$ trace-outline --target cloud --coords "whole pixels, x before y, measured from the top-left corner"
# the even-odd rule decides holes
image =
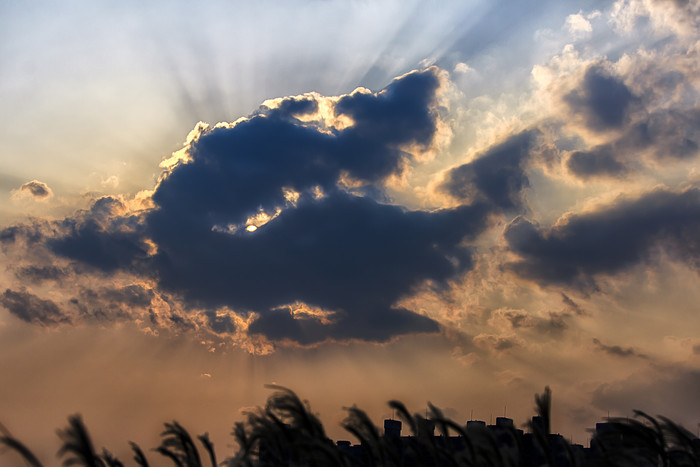
[[[622,177],[627,174],[630,170],[627,164],[618,160],[618,155],[611,144],[606,144],[582,151],[573,151],[567,159],[566,164],[569,171],[584,179],[597,176]]]
[[[589,19],[598,16],[593,14],[587,17],[582,14],[582,10],[576,14],[572,14],[566,17],[564,28],[575,38],[589,37],[592,33],[593,29]]]
[[[306,99],[282,100],[276,107],[230,127],[216,128],[199,136],[189,153],[191,161],[177,166],[160,182],[153,196],[157,208],[147,216],[148,233],[159,249],[151,263],[163,288],[183,295],[186,300],[197,305],[255,311],[261,315],[250,331],[307,342],[331,337],[385,340],[399,333],[437,331],[436,322],[403,310],[392,309],[392,305],[425,279],[441,284],[471,267],[471,252],[461,244],[462,239],[483,229],[486,210],[483,205],[436,212],[415,212],[349,194],[337,185],[346,176],[360,184],[373,185],[400,171],[411,156],[401,148],[413,144],[428,148],[436,131],[436,117],[432,110],[439,82],[434,69],[402,76],[380,93],[356,92],[336,99],[333,116],[347,116],[353,124],[340,130],[323,128],[295,119],[294,112],[310,113],[319,108]],[[291,325],[291,316],[278,308],[297,301],[338,313],[337,323],[321,324],[312,318],[298,318],[295,326]],[[247,218],[263,210],[272,219],[253,232],[244,231]],[[223,225],[236,227],[223,231],[215,227]],[[288,191],[296,193],[293,201],[288,200]]]
[[[509,325],[511,329],[521,331],[527,329],[533,330],[540,335],[545,335],[558,336],[569,328],[564,318],[570,316],[566,313],[549,312],[546,317],[536,315],[520,309],[501,309],[494,312],[489,322],[496,325],[500,321],[505,320]]]
[[[529,130],[509,137],[504,141],[491,147],[482,154],[478,155],[473,161],[454,168],[447,172],[444,182],[440,186],[441,190],[462,201],[486,201],[503,210],[522,209],[524,202],[523,190],[529,186],[529,181],[525,173],[525,167],[531,154],[531,150],[538,135],[537,130]]]
[[[660,160],[676,158],[681,159],[695,157],[700,150],[700,107],[688,109],[675,109],[661,110],[650,114],[646,120],[640,123],[638,127],[632,129],[632,136],[637,136],[637,141],[649,142],[654,148],[656,158]]]
[[[115,189],[119,186],[119,177],[116,175],[112,175],[108,177],[101,179],[101,185],[106,188],[110,188]]]
[[[21,280],[33,283],[38,283],[49,280],[58,281],[68,276],[68,272],[64,269],[57,266],[51,265],[45,266],[29,265],[18,269],[15,273],[16,277]]]
[[[458,62],[455,66],[453,70],[454,73],[464,74],[475,71],[468,65],[469,64],[462,62]]]
[[[655,412],[687,426],[694,426],[698,423],[693,412],[687,409],[693,407],[697,398],[697,389],[700,384],[700,371],[692,368],[680,367],[657,367],[644,372],[636,373],[624,380],[602,384],[592,392],[592,405],[604,411],[610,411],[622,415],[630,414],[634,409],[648,410],[651,406]],[[673,397],[668,396],[673,393]]]
[[[531,325],[531,317],[526,311],[522,310],[502,310],[496,313],[501,315],[508,320],[513,328],[530,327]]]
[[[223,334],[227,333],[230,334],[235,332],[236,328],[235,322],[231,316],[227,314],[222,313],[218,313],[214,310],[207,310],[205,314],[209,326],[212,331],[219,334]]]
[[[0,232],[0,243],[3,247],[5,251],[10,248],[17,248],[21,244],[29,246],[35,246],[40,244],[45,241],[47,233],[42,229],[43,225],[39,225],[40,221],[37,220],[31,224],[19,224],[3,228]]]
[[[569,215],[562,218],[552,227],[543,228],[519,216],[507,226],[504,235],[509,248],[521,258],[504,266],[518,275],[544,285],[559,284],[590,290],[597,288],[595,277],[601,274],[612,275],[642,262],[651,260],[654,247],[661,247],[697,269],[700,264],[700,197],[700,190],[692,188],[679,192],[659,188],[635,198],[621,198],[610,204],[593,211]]]
[[[565,162],[568,170],[583,179],[600,176],[623,178],[635,171],[639,171],[645,165],[644,156],[657,161],[669,161],[687,159],[697,156],[700,149],[700,107],[689,109],[663,109],[645,114],[627,127],[622,135],[611,142],[598,145],[588,149],[571,152]]]
[[[138,284],[134,284],[118,288],[106,288],[100,292],[100,297],[110,302],[116,302],[124,304],[130,307],[140,307],[144,308],[150,305],[154,297],[154,292],[150,289]]]
[[[635,357],[643,359],[648,359],[649,357],[647,355],[639,353],[631,347],[623,348],[618,345],[606,345],[600,342],[600,340],[596,338],[592,340],[596,347],[596,348],[610,355],[626,358],[627,357]]]
[[[313,94],[268,100],[255,113],[232,124],[197,125],[183,150],[169,162],[152,195],[153,209],[131,212],[125,202],[114,197],[101,197],[90,208],[58,223],[46,244],[53,253],[106,274],[125,272],[157,281],[159,291],[181,298],[185,309],[204,310],[207,324],[216,333],[233,333],[238,327],[225,308],[243,317],[255,316],[247,331],[274,339],[311,344],[328,339],[385,341],[401,334],[439,331],[438,322],[396,305],[425,283],[437,291],[446,290],[452,281],[473,267],[473,249],[469,243],[488,227],[487,219],[494,208],[482,199],[450,209],[416,212],[392,203],[383,190],[388,178],[401,175],[416,153],[431,149],[438,127],[437,98],[442,81],[436,68],[402,75],[377,94],[363,89],[332,99]],[[292,313],[289,307],[296,302],[320,310],[319,314]],[[496,197],[498,179],[480,187]],[[497,154],[492,157],[509,161],[522,155]],[[185,326],[185,316],[173,315],[173,323]],[[129,289],[126,298],[149,298]],[[510,144],[527,145],[528,135]],[[103,300],[116,300],[112,295],[100,294]],[[496,202],[513,204],[502,195]]]
[[[473,343],[481,349],[501,353],[522,345],[522,343],[516,336],[501,336],[485,334],[479,334],[473,338]]]
[[[688,36],[693,37],[696,33],[700,24],[700,7],[695,1],[677,0],[617,0],[613,6],[611,14],[611,20],[618,29],[626,33],[631,33],[639,22],[640,18],[648,19],[656,32],[663,33],[670,32],[680,36]]]
[[[322,341],[328,337],[328,329],[321,321],[312,317],[295,317],[290,307],[281,307],[273,311],[263,314],[251,324],[248,331],[252,334],[261,334],[275,341],[293,340],[303,345],[311,344]]]
[[[132,267],[137,260],[146,258],[150,247],[143,236],[142,218],[137,215],[125,215],[126,208],[120,200],[112,197],[104,197],[95,201],[89,210],[81,211],[72,217],[66,218],[55,227],[61,233],[47,240],[48,247],[57,255],[70,258],[93,268],[107,272],[113,272],[122,268]]]
[[[593,65],[588,68],[584,75],[581,87],[572,91],[563,97],[573,114],[583,116],[587,126],[592,129],[599,131],[605,131],[622,127],[629,115],[629,111],[636,98],[626,85],[617,77],[598,65]]]
[[[24,321],[30,323],[39,324],[43,326],[53,326],[62,323],[68,323],[71,321],[53,301],[42,299],[24,289],[17,291],[6,289],[4,293],[0,296],[0,304],[4,307],[12,314]]]
[[[564,293],[562,291],[561,295],[562,301],[566,306],[569,310],[573,311],[576,315],[583,316],[587,315],[587,312],[577,303]]]
[[[548,105],[546,111],[553,121],[561,122],[563,131],[559,135],[557,143],[566,169],[578,178],[587,179],[603,177],[628,180],[641,173],[658,172],[658,164],[681,163],[697,157],[700,152],[700,95],[695,84],[700,76],[700,70],[695,49],[673,42],[666,54],[653,49],[622,56],[616,61],[605,59],[582,59],[572,46],[567,46],[562,54],[552,59],[546,67],[536,66],[533,70],[533,75],[546,91],[538,97]]]
[[[547,319],[540,319],[536,322],[535,327],[536,330],[543,334],[560,335],[569,328],[564,318],[568,316],[566,313],[562,313],[550,312]]]
[[[325,326],[327,334],[345,338],[365,336],[383,340],[390,337],[395,330],[434,331],[437,325],[430,320],[393,310],[391,305],[426,279],[444,287],[449,280],[472,267],[471,250],[461,244],[463,238],[475,235],[483,228],[488,210],[480,205],[433,212],[406,211],[400,207],[380,204],[370,199],[337,192],[317,200],[303,200],[254,232],[241,231],[231,234],[208,230],[199,231],[194,239],[189,231],[183,237],[172,231],[165,237],[154,235],[159,251],[152,260],[163,288],[183,295],[188,301],[210,307],[229,306],[237,310],[248,310],[282,316],[281,312],[272,310],[280,306],[298,301],[340,314],[338,323]]]
[[[131,321],[138,317],[143,318],[147,310],[151,311],[151,305],[156,296],[155,292],[143,285],[137,284],[132,284],[121,287],[109,286],[97,288],[81,288],[76,296],[72,297],[69,301],[77,310],[79,318],[88,322]]]
[[[377,183],[402,171],[411,155],[402,149],[410,145],[429,146],[436,131],[435,97],[440,83],[436,71],[430,70],[413,73],[396,80],[380,93],[359,91],[340,97],[334,104],[332,117],[348,119],[352,124],[341,130],[327,126],[326,120],[302,122],[288,112],[299,105],[299,99],[293,98],[294,106],[285,100],[275,109],[263,111],[235,124],[207,129],[195,137],[189,150],[190,162],[177,166],[159,184],[153,196],[159,216],[172,215],[188,218],[205,216],[217,223],[240,223],[260,210],[271,212],[286,205],[285,190],[292,190],[298,193],[308,193],[317,188],[326,192],[334,190],[342,175],[362,185]]]
[[[32,198],[39,201],[45,201],[53,196],[53,192],[46,183],[36,180],[32,180],[32,181],[25,183],[17,190],[13,190],[12,198]]]

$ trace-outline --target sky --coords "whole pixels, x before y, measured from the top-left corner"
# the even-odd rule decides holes
[[[59,447],[55,432],[73,412],[82,414],[97,443],[128,459],[128,439],[155,448],[162,424],[175,419],[195,433],[209,432],[221,457],[233,453],[231,426],[271,393],[264,385],[271,382],[294,389],[319,414],[331,438],[353,439],[339,427],[350,405],[365,409],[378,424],[391,414],[385,401],[397,398],[418,413],[430,402],[458,421],[508,415],[521,427],[533,413],[533,395],[550,385],[554,401],[553,429],[584,445],[594,424],[607,416],[629,416],[633,409],[665,415],[694,431],[700,424],[697,401],[700,384],[700,172],[700,3],[680,0],[553,1],[464,1],[118,2],[10,2],[0,5],[0,373],[0,422],[48,462]]]

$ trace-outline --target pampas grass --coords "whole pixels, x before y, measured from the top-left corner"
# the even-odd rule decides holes
[[[194,437],[176,421],[165,423],[161,444],[152,450],[152,456],[159,453],[157,465],[169,464],[178,467],[226,466],[231,467],[292,466],[296,467],[355,466],[382,467],[414,466],[459,467],[548,466],[552,467],[629,466],[700,467],[700,441],[683,427],[662,416],[654,417],[640,411],[635,411],[635,418],[611,418],[592,439],[588,457],[582,457],[562,436],[551,434],[551,415],[552,393],[548,387],[540,394],[535,395],[535,417],[530,425],[531,446],[523,445],[523,435],[512,426],[500,427],[496,430],[481,426],[465,426],[446,417],[439,408],[429,404],[429,418],[412,413],[399,401],[389,401],[390,405],[411,435],[399,437],[383,436],[365,412],[355,406],[346,408],[347,414],[342,426],[359,441],[361,448],[337,445],[327,437],[323,426],[306,401],[302,401],[292,390],[279,386],[268,386],[273,392],[263,407],[245,414],[245,420],[234,424],[232,434],[238,448],[234,454],[218,464],[215,449],[207,433]],[[108,467],[124,467],[123,463],[104,448],[98,454],[80,415],[69,416],[67,427],[56,431],[61,443],[57,455],[63,466]],[[7,465],[7,459],[33,467],[43,467],[42,463],[27,446],[13,436],[0,424],[0,444],[4,449],[2,465]],[[130,442],[135,464],[142,467],[150,465],[145,453],[137,444]]]

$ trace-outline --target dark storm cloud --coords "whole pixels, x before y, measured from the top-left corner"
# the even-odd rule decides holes
[[[700,265],[700,189],[690,189],[680,192],[658,189],[634,199],[619,200],[604,208],[592,212],[572,215],[550,228],[542,228],[520,217],[514,220],[506,229],[504,234],[510,248],[522,258],[505,266],[522,277],[530,279],[542,284],[562,284],[586,290],[596,289],[595,276],[599,274],[614,274],[643,261],[649,260],[654,246],[660,246],[697,269]]]
[[[436,117],[432,109],[439,81],[434,69],[410,74],[394,81],[383,91],[375,94],[359,93],[343,96],[335,105],[335,114],[352,118],[354,124],[342,130],[319,131],[317,127],[307,125],[274,111],[270,115],[258,114],[229,128],[214,128],[203,133],[190,149],[191,162],[177,167],[159,185],[153,197],[158,209],[158,220],[149,223],[178,223],[181,218],[189,218],[191,224],[201,223],[212,224],[241,222],[261,208],[269,212],[286,204],[283,188],[290,188],[302,193],[317,187],[332,192],[343,172],[364,184],[373,184],[401,171],[409,156],[401,147],[412,144],[429,146],[436,131]]]
[[[389,338],[399,328],[405,332],[435,330],[437,326],[432,321],[390,308],[395,302],[425,280],[433,281],[438,286],[445,286],[450,279],[472,267],[471,250],[461,244],[463,238],[471,238],[483,228],[488,209],[482,206],[472,206],[436,212],[406,211],[400,207],[380,204],[370,199],[337,192],[317,200],[305,199],[295,208],[286,209],[276,218],[253,233],[241,231],[233,235],[211,230],[197,232],[197,239],[178,236],[178,232],[170,231],[166,237],[155,236],[160,250],[154,259],[161,286],[183,295],[191,302],[211,307],[227,305],[239,310],[244,309],[281,314],[270,310],[282,305],[299,301],[340,313],[339,322],[326,328],[326,332],[336,337],[352,332],[358,333],[355,337]]]
[[[647,355],[639,353],[632,348],[631,347],[623,348],[617,345],[608,345],[601,343],[599,339],[595,338],[592,341],[598,349],[610,355],[626,358],[627,357],[633,357],[645,359],[649,359]]]
[[[293,340],[303,345],[307,345],[327,339],[328,329],[321,321],[311,317],[295,317],[289,307],[280,307],[280,308],[262,315],[250,325],[249,330],[250,334],[262,334],[275,341]]]
[[[70,320],[53,301],[42,299],[24,290],[15,291],[8,289],[0,296],[0,304],[8,310],[12,314],[24,321],[45,326],[50,326],[70,322]]]
[[[536,131],[526,131],[510,137],[503,142],[490,148],[484,153],[471,162],[452,169],[448,172],[442,185],[441,189],[457,199],[464,200],[472,200],[476,199],[490,202],[501,209],[521,209],[523,202],[523,190],[529,186],[529,181],[525,173],[524,167],[528,160],[534,139],[538,136]]]
[[[614,129],[622,127],[628,116],[631,105],[635,102],[636,98],[625,84],[618,78],[610,74],[598,65],[593,65],[586,71],[580,88],[572,91],[563,98],[569,106],[571,111],[577,114],[583,115],[586,124],[589,128],[600,131]]]
[[[49,198],[52,194],[51,190],[46,183],[37,180],[33,180],[24,184],[20,187],[19,191],[28,193],[32,196],[37,199],[44,199]]]
[[[331,323],[323,323],[320,319],[310,316],[293,316],[288,308],[283,307],[264,314],[250,325],[249,332],[253,334],[261,334],[276,340],[290,340],[305,345],[317,343],[330,338],[340,340],[358,339],[381,342],[386,341],[395,336],[413,333],[431,333],[438,332],[439,328],[438,323],[429,318],[417,314],[404,308],[384,307],[374,304],[374,308],[360,309],[349,308],[344,312],[340,312],[338,317],[333,316]]]
[[[110,197],[104,197],[95,201],[88,211],[79,212],[76,216],[65,219],[58,228],[65,234],[48,240],[48,246],[55,254],[73,259],[97,269],[107,272],[113,272],[120,269],[131,267],[134,262],[147,256],[148,247],[144,242],[141,223],[141,219],[137,216],[120,216],[125,207],[118,199]]]
[[[466,243],[484,230],[492,205],[478,201],[467,206],[433,212],[408,210],[388,203],[382,185],[387,177],[400,174],[412,157],[407,148],[429,148],[437,131],[435,100],[440,83],[435,68],[399,77],[380,93],[357,92],[337,98],[334,109],[335,117],[345,117],[351,124],[339,130],[323,121],[296,118],[316,113],[319,104],[313,95],[279,100],[234,125],[202,129],[188,147],[188,161],[177,164],[162,177],[153,195],[154,208],[141,216],[122,216],[123,207],[115,198],[102,198],[90,210],[64,222],[61,229],[69,233],[48,242],[52,251],[109,273],[125,269],[154,276],[162,290],[184,298],[186,307],[207,310],[208,325],[216,332],[233,332],[235,327],[231,317],[211,312],[225,306],[241,314],[256,312],[259,316],[248,332],[310,344],[330,338],[383,341],[404,333],[438,331],[437,322],[394,305],[425,282],[437,290],[444,289],[452,279],[472,268],[472,250]],[[292,315],[287,306],[299,302],[334,314],[329,322],[307,315]],[[253,232],[246,231],[246,219],[262,210],[276,216]],[[186,327],[187,319],[173,314],[172,323]],[[144,238],[154,243],[149,257]],[[289,198],[290,189],[299,196]]]

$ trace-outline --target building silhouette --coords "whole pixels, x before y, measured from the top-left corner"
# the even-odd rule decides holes
[[[530,420],[528,432],[517,428],[511,418],[497,416],[495,424],[487,424],[480,420],[469,420],[463,427],[463,435],[447,436],[435,432],[435,421],[427,419],[416,418],[417,434],[402,435],[402,421],[390,419],[384,420],[383,441],[388,452],[392,452],[396,459],[389,459],[391,465],[434,467],[454,464],[441,460],[441,453],[448,453],[451,459],[459,459],[461,455],[478,465],[510,465],[520,467],[539,467],[545,465],[553,467],[598,467],[614,465],[631,465],[639,467],[656,466],[654,454],[651,447],[647,449],[636,440],[627,439],[614,424],[606,422],[596,424],[593,438],[589,447],[570,443],[561,435],[556,433],[546,433],[544,420],[537,415]],[[352,444],[348,441],[337,441],[337,448],[349,458],[353,466],[375,465],[366,446]],[[610,452],[611,446],[626,460],[624,464],[610,463]],[[692,441],[700,453],[700,438]],[[683,460],[679,458],[673,465],[684,465]]]

